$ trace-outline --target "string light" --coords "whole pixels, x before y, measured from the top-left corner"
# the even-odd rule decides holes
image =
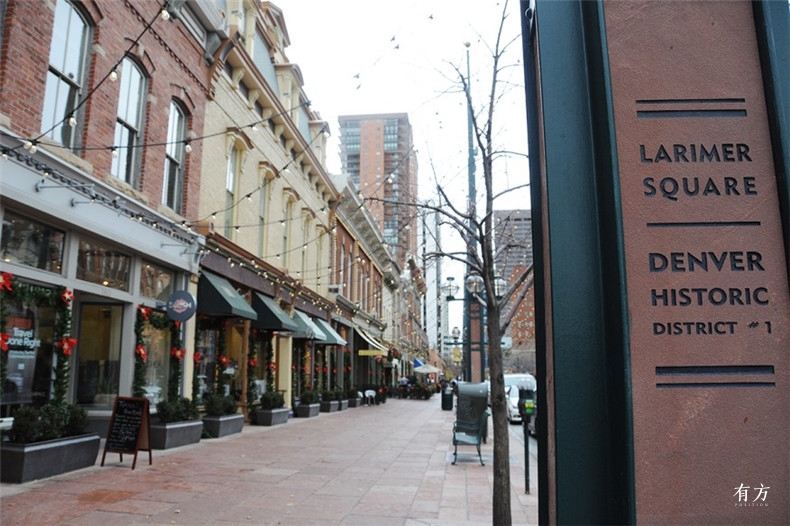
[[[166,21],[170,20],[170,14],[165,7],[161,11],[161,18]]]
[[[111,70],[108,77],[111,82],[113,82],[117,81],[118,75],[116,69],[112,69],[114,70]]]

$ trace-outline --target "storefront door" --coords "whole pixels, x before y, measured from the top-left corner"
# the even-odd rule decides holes
[[[94,407],[111,407],[119,390],[120,368],[120,355],[122,331],[123,305],[107,303],[82,303],[80,307],[79,332],[77,351],[78,357],[76,372],[77,404]]]

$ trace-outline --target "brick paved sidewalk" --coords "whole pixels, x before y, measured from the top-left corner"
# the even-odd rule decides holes
[[[140,453],[135,471],[130,470],[131,458],[120,464],[118,455],[108,453],[104,468],[99,466],[102,450],[94,467],[40,481],[23,484],[0,484],[0,524],[4,526],[170,524],[365,525],[490,525],[493,480],[492,467],[492,438],[482,447],[486,466],[480,466],[474,447],[460,447],[457,465],[452,466],[451,432],[455,411],[441,411],[439,395],[427,401],[390,399],[385,405],[357,408],[307,419],[291,418],[287,424],[274,427],[245,426],[241,434],[219,439],[203,439],[199,444],[153,453],[153,465],[148,466],[147,453]],[[536,461],[531,458],[531,495],[524,494],[524,446],[511,439],[511,467],[512,515],[514,524],[537,524]]]

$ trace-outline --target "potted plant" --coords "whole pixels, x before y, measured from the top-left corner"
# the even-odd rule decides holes
[[[320,412],[327,412],[329,413],[338,411],[338,407],[339,403],[335,398],[335,392],[331,390],[324,390],[321,395],[320,408]]]
[[[84,434],[88,424],[87,413],[81,406],[65,403],[49,403],[39,408],[28,406],[21,407],[14,413],[14,421],[9,434],[9,442],[4,442],[0,451],[0,481],[18,483],[44,478],[94,465],[96,461],[100,445],[100,436],[96,433]]]
[[[288,419],[289,409],[284,407],[285,403],[284,396],[280,391],[268,390],[263,392],[260,398],[260,407],[254,410],[251,420],[257,425],[269,426],[278,425],[286,423]]]
[[[342,389],[336,387],[334,394],[335,399],[338,403],[338,410],[341,411],[348,409],[349,405],[348,399],[346,398],[345,393]]]
[[[361,399],[358,388],[355,386],[353,386],[347,391],[346,396],[348,403],[348,407],[351,408],[359,407],[361,404]]]
[[[10,334],[6,332],[8,323],[8,303],[24,303],[51,307],[55,314],[54,332],[48,345],[51,345],[54,374],[52,396],[41,407],[23,406],[15,411],[8,442],[3,442],[0,452],[0,481],[19,483],[84,468],[95,464],[100,446],[100,436],[96,433],[84,434],[89,422],[85,410],[66,401],[70,374],[69,370],[70,356],[77,344],[77,339],[71,337],[71,303],[74,297],[73,293],[64,287],[51,288],[20,282],[9,273],[4,272],[0,274],[0,360],[0,385],[6,385]]]
[[[153,449],[168,449],[198,442],[201,438],[203,426],[197,406],[193,401],[183,397],[159,401],[156,406],[157,412],[157,422],[150,423],[150,444]]]
[[[237,412],[237,403],[234,397],[230,395],[223,396],[214,394],[207,397],[204,404],[206,414],[203,418],[204,429],[209,438],[217,438],[241,432],[243,427],[244,419],[244,415]]]
[[[314,391],[308,389],[300,393],[299,402],[294,408],[294,413],[296,417],[313,417],[318,415],[320,408],[317,395]]]

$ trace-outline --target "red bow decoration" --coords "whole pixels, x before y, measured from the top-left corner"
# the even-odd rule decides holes
[[[61,341],[56,343],[56,346],[62,349],[62,354],[65,356],[70,356],[72,349],[76,346],[77,342],[77,338],[71,338],[64,336]]]
[[[174,323],[175,328],[178,329],[180,326],[181,321],[175,320]]]
[[[7,343],[10,337],[10,334],[6,333],[0,333],[0,350],[7,352],[8,350],[8,343]]]
[[[193,361],[194,359],[195,364],[199,364],[200,360],[202,356],[201,353],[196,351],[193,356]]]
[[[151,308],[140,305],[139,307],[138,305],[138,309],[141,315],[145,321],[148,321]]]
[[[219,361],[223,367],[227,367],[227,366],[229,362],[229,357],[226,355],[220,355],[219,357]]]
[[[259,362],[258,362],[257,358],[253,358],[248,361],[250,367],[257,367]]]
[[[292,372],[296,372],[296,365],[292,365],[291,370],[292,368]]]
[[[325,373],[329,370],[328,369],[325,365],[323,368],[323,373]]]
[[[170,354],[172,356],[179,360],[179,361],[183,359],[185,355],[185,349],[179,349],[175,347],[173,347]]]
[[[275,371],[276,369],[276,363],[274,362],[270,362],[268,365],[268,369],[271,371]]]
[[[135,351],[136,354],[139,355],[143,362],[147,360],[147,354],[146,350],[143,345],[138,345]]]
[[[74,299],[74,294],[71,290],[65,289],[61,296],[61,298],[68,306]]]
[[[337,369],[335,368],[334,367],[332,371],[334,373],[332,374],[336,374],[337,373]]]
[[[13,290],[11,280],[12,282],[12,274],[7,272],[2,272],[0,275],[0,290],[6,290],[10,291]]]

